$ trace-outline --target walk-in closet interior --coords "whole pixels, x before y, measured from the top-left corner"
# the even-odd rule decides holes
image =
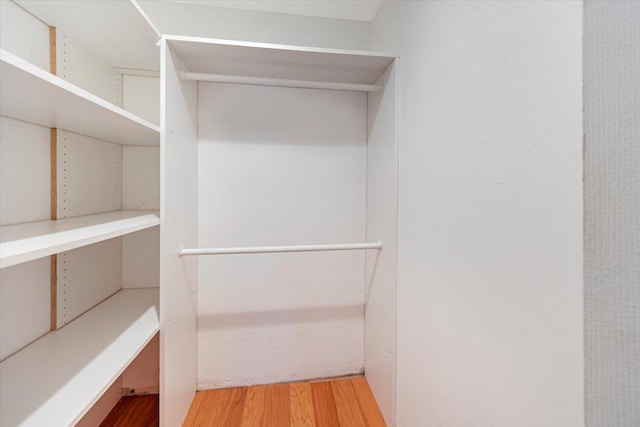
[[[0,427],[244,427],[248,426],[417,427],[640,427],[639,145],[640,1],[261,0],[0,0]]]
[[[156,396],[159,406],[154,422],[164,427],[177,427],[183,423],[197,391],[364,375],[387,423],[394,426],[395,408],[397,187],[398,165],[397,94],[399,61],[395,55],[350,46],[308,47],[262,39],[255,41],[205,37],[196,30],[177,34],[153,13],[159,2],[2,0],[1,148],[0,426],[98,426],[125,396]]]

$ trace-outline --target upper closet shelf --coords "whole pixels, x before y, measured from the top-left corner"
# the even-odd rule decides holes
[[[58,220],[45,221],[5,226],[0,227],[0,268],[7,267],[113,238],[155,226],[161,223],[156,211],[117,211],[112,212]]]
[[[128,145],[159,145],[160,135],[160,128],[84,90],[25,61],[10,53],[0,49],[0,86],[1,96],[0,115],[47,127],[54,127],[103,140]]]
[[[395,58],[395,55],[369,51],[359,51],[269,44],[169,35],[162,36],[178,54],[188,69],[182,71],[220,75],[253,77],[257,78],[340,83],[373,85]]]
[[[74,426],[117,378],[159,330],[158,307],[158,288],[122,290],[59,330],[49,333],[22,350],[0,363],[0,426]]]

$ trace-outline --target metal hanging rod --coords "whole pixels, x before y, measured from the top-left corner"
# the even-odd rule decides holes
[[[253,85],[260,85],[284,87],[309,88],[353,91],[378,92],[382,90],[382,85],[370,84],[341,83],[314,81],[252,77],[232,75],[211,74],[180,71],[180,75],[183,80],[246,84]]]
[[[339,244],[309,245],[285,246],[249,247],[221,248],[180,248],[178,252],[179,256],[208,255],[252,254],[267,253],[307,252],[326,251],[368,250],[378,250],[382,249],[382,243],[379,241],[375,243]]]

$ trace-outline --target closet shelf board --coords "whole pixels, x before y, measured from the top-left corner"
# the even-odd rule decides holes
[[[0,363],[0,425],[7,426],[15,425],[40,427],[49,425],[66,426],[75,425],[117,378],[159,330],[158,305],[158,289],[123,289],[56,332],[51,332],[17,353]]]
[[[57,128],[111,142],[128,145],[144,145],[159,146],[160,128],[52,74],[29,63],[6,51],[0,49],[0,91],[2,95],[0,103],[0,114],[7,117],[51,128]]]
[[[52,220],[4,226],[0,227],[0,268],[3,268],[106,240],[152,227],[160,224],[158,211],[116,211],[106,213],[56,220]]]
[[[171,35],[163,35],[171,48],[175,50],[187,67],[189,72],[282,79],[362,84],[373,84],[397,56],[391,54],[369,51],[360,51],[283,45],[202,38]]]

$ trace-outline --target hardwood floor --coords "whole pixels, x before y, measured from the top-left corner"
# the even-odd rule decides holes
[[[359,427],[385,427],[386,425],[367,382],[363,376],[327,381],[291,383],[231,388],[199,392],[195,396],[183,427]],[[123,397],[99,427],[157,427],[159,423],[159,404],[157,395],[137,397]]]
[[[123,397],[100,425],[100,427],[155,427],[159,426],[159,395],[150,395],[148,396],[141,396]]]
[[[382,427],[386,425],[367,382],[363,376],[329,381],[292,383],[232,388],[197,392],[183,427],[286,427]]]

